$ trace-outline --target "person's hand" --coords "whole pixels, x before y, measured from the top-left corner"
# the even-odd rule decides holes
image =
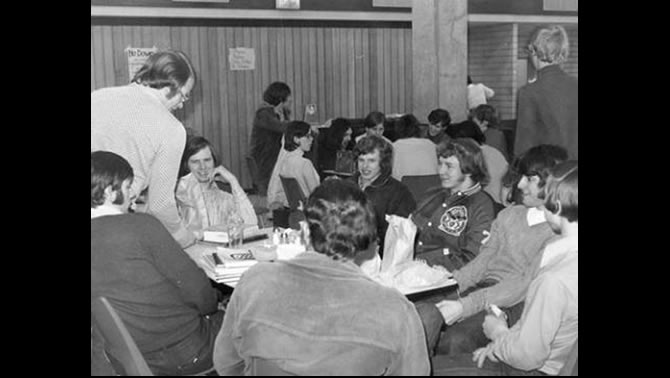
[[[319,134],[320,129],[319,125],[311,125],[311,131],[314,135],[315,136]]]
[[[503,317],[498,317],[490,314],[485,316],[485,320],[482,326],[484,334],[490,339],[494,340],[509,330],[506,319]]]
[[[435,304],[442,315],[446,324],[451,325],[462,318],[463,308],[461,301],[444,300]]]
[[[329,119],[321,126],[324,127],[330,127],[333,120],[332,118],[330,119]]]
[[[217,174],[221,176],[224,180],[232,185],[238,182],[236,178],[231,172],[221,165],[220,165],[214,169],[212,174],[212,178]]]
[[[480,348],[473,352],[473,362],[477,362],[478,368],[482,368],[484,362],[486,358],[494,362],[498,362],[498,359],[494,356],[493,351],[493,343],[489,343],[486,347]]]

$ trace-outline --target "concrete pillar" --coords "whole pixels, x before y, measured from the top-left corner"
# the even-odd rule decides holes
[[[457,122],[466,119],[467,111],[467,27],[467,0],[414,0],[412,4],[413,81],[413,112],[421,122],[427,122],[427,116],[430,111],[438,107],[444,108],[450,112],[453,121]]]

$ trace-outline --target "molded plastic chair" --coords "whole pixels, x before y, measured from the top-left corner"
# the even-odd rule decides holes
[[[440,175],[434,174],[436,175],[407,175],[402,177],[401,182],[406,185],[409,190],[417,203],[419,203],[422,198],[423,200],[424,193],[429,189],[441,185]]]
[[[300,209],[300,203],[306,204],[306,198],[299,184],[295,178],[291,178],[280,176],[280,179],[289,204],[290,211],[289,218],[289,228],[300,230],[299,221],[304,220],[304,215]]]
[[[99,331],[103,337],[105,345],[105,350],[117,363],[112,362],[115,368],[118,369],[120,364],[126,376],[152,376],[154,375],[148,366],[143,356],[118,315],[105,297],[98,297],[92,304],[92,313]]]

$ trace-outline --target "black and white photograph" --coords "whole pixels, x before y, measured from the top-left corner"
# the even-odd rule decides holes
[[[578,374],[578,0],[91,0],[91,376],[265,375],[446,376],[550,376]]]

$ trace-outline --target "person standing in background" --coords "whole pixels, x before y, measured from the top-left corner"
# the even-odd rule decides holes
[[[157,52],[151,55],[135,75],[129,85],[99,89],[91,93],[91,152],[102,150],[113,152],[125,158],[131,165],[135,174],[133,185],[133,193],[141,193],[148,188],[146,212],[157,217],[183,248],[195,243],[196,235],[185,227],[178,213],[174,192],[186,139],[186,131],[183,124],[171,113],[184,105],[196,82],[196,75],[191,63],[185,54],[178,51],[168,50]]]
[[[258,185],[259,194],[263,196],[267,195],[267,190],[271,174],[277,160],[281,147],[281,140],[290,119],[291,91],[289,86],[285,83],[281,82],[272,82],[263,93],[263,102],[260,107],[256,112],[252,129],[250,147],[250,153],[256,163],[258,170]]]
[[[471,110],[482,104],[487,104],[487,100],[495,95],[495,93],[492,89],[481,83],[474,84],[472,81],[470,76],[468,74],[467,81],[467,88],[468,96],[467,101],[468,105],[468,109]]]
[[[569,45],[567,33],[563,27],[556,25],[539,28],[533,36],[528,47],[528,53],[531,61],[537,72],[537,80],[519,89],[516,133],[513,153],[517,155],[533,146],[541,144],[554,144],[566,148],[571,159],[578,159],[578,79],[565,73],[559,66],[568,59]]]

